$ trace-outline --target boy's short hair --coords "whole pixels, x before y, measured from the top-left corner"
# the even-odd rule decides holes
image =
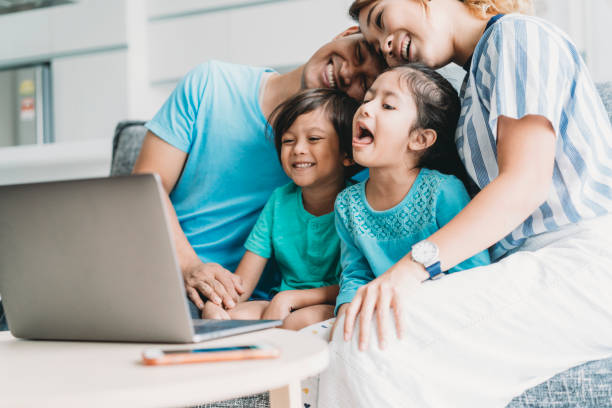
[[[306,114],[322,107],[326,113],[339,139],[340,151],[344,153],[352,160],[352,123],[354,115],[360,105],[360,103],[341,91],[334,89],[316,88],[302,91],[281,104],[272,112],[269,119],[274,135],[275,146],[280,160],[282,135],[286,133],[300,115]],[[349,177],[361,170],[361,166],[354,164],[348,168],[344,176]]]

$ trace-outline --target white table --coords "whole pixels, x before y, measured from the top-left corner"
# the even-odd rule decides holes
[[[170,366],[144,366],[141,362],[141,351],[147,347],[188,348],[194,345],[157,345],[122,343],[32,341],[16,339],[8,332],[0,332],[0,405],[10,407],[94,407],[101,406],[160,407],[187,406],[239,397],[270,390],[271,407],[297,407],[301,405],[300,380],[323,371],[329,362],[329,354],[326,342],[309,334],[277,329],[271,329],[200,343],[201,347],[249,344],[264,341],[275,345],[281,349],[281,357],[277,359],[176,365]]]

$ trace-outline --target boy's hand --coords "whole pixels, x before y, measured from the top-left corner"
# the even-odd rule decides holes
[[[222,307],[217,305],[210,301],[205,303],[205,304],[202,310],[202,318],[205,319],[230,320],[230,316]]]
[[[263,314],[262,319],[280,320],[284,320],[293,310],[293,297],[291,291],[283,291],[274,296],[270,303],[265,310]]]

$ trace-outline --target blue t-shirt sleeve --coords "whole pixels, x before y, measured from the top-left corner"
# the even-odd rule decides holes
[[[272,232],[276,197],[277,189],[271,196],[264,207],[255,225],[251,231],[246,241],[245,246],[246,249],[264,258],[271,258],[273,250],[272,239]]]
[[[492,139],[497,140],[497,123],[500,115],[518,120],[527,115],[539,115],[548,119],[558,135],[562,122],[563,109],[569,94],[575,86],[575,79],[579,74],[581,66],[577,49],[566,37],[551,34],[550,29],[528,17],[520,16],[508,16],[492,26],[489,37],[483,46],[476,66],[475,79],[478,96],[489,112],[488,122]]]
[[[336,204],[335,213],[335,223],[337,232],[340,239],[341,256],[340,259],[342,270],[339,281],[340,290],[336,300],[335,313],[337,313],[338,309],[342,304],[351,302],[359,288],[373,280],[375,277],[366,258],[356,246],[344,223]]]
[[[436,200],[436,219],[437,227],[441,228],[445,225],[461,211],[468,203],[470,199],[465,187],[460,180],[453,176],[446,176],[440,186],[438,192],[438,196]]]
[[[436,204],[436,220],[438,228],[442,228],[445,225],[459,213],[469,203],[470,199],[465,187],[460,180],[453,176],[448,176],[441,184],[438,193]],[[469,258],[447,271],[449,273],[451,273],[476,267],[490,264],[489,252],[485,250]]]
[[[199,109],[203,99],[209,72],[209,63],[204,63],[195,68],[183,77],[173,92],[153,118],[144,125],[157,136],[168,143],[184,152],[189,153],[192,145],[194,132],[194,127]]]

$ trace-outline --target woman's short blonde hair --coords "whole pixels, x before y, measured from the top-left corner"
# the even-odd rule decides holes
[[[474,15],[484,18],[488,16],[499,14],[517,13],[529,14],[533,13],[533,0],[458,0],[465,4]],[[350,7],[349,12],[350,16],[357,21],[361,10],[380,0],[355,0]],[[426,6],[430,0],[419,0]]]

